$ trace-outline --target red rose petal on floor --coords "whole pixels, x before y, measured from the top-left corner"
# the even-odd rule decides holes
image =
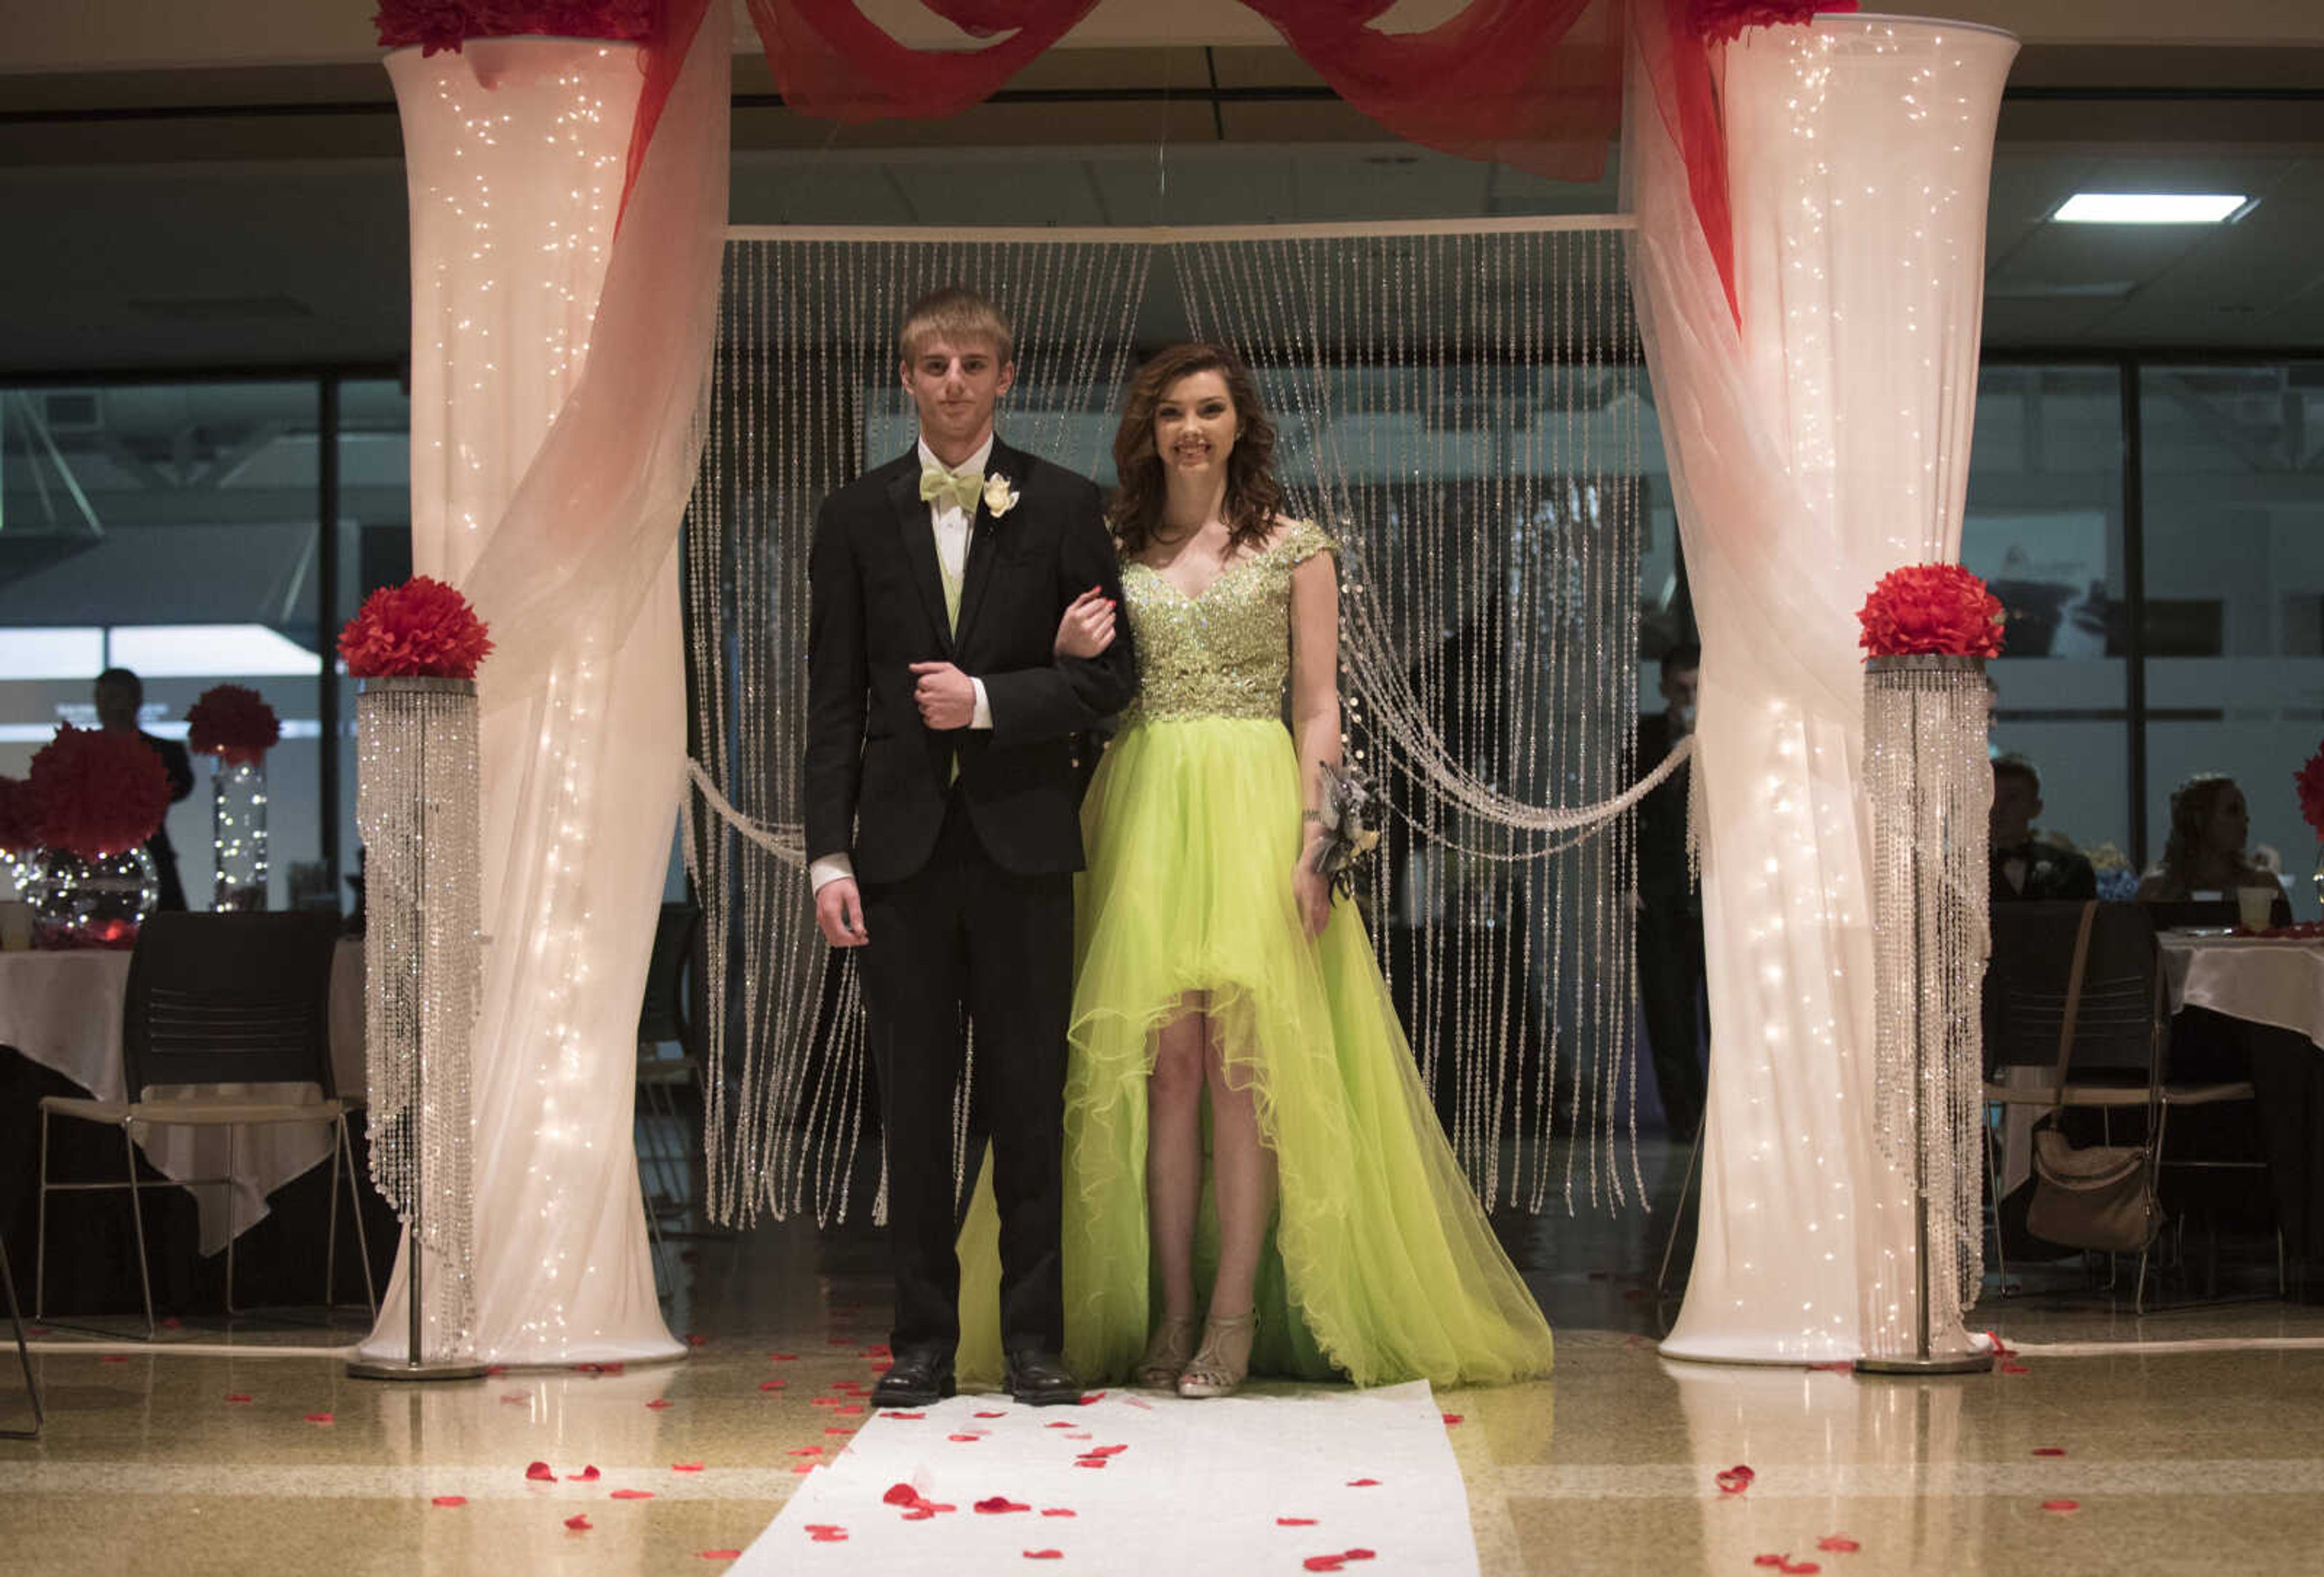
[[[782,1362],[794,1361],[797,1357],[797,1353],[779,1351],[771,1351],[767,1355],[771,1361]]]
[[[2026,1366],[2014,1362],[2004,1362],[1999,1366],[2002,1373],[2014,1376],[2030,1373],[2030,1369]]]
[[[504,1404],[520,1404],[527,1402],[530,1398],[528,1393],[504,1393],[500,1397],[501,1402]]]
[[[907,1482],[899,1481],[889,1488],[882,1497],[883,1503],[895,1506],[913,1506],[920,1502],[921,1496],[915,1487]]]
[[[1380,1481],[1371,1478],[1366,1477],[1348,1481],[1347,1487],[1377,1487]]]
[[[1120,1454],[1130,1449],[1126,1444],[1113,1444],[1095,1447],[1084,1454],[1099,1457],[1108,1458]]]
[[[1311,1517],[1278,1517],[1276,1520],[1277,1526],[1315,1526],[1317,1519]]]
[[[1107,1396],[1107,1392],[1102,1390],[1082,1396],[1077,1405],[1084,1406],[1089,1406],[1102,1400]]]
[[[52,1329],[44,1325],[37,1324],[26,1325],[27,1335],[37,1337],[44,1337],[52,1333]]]
[[[835,1416],[859,1416],[863,1415],[865,1411],[864,1406],[861,1404],[852,1404],[834,1408]]]
[[[335,1415],[329,1412],[315,1412],[303,1415],[304,1421],[319,1425],[328,1425],[335,1423]]]
[[[1109,1459],[1099,1457],[1083,1457],[1075,1459],[1074,1466],[1088,1469],[1104,1469],[1108,1464]]]
[[[1855,1553],[1860,1549],[1859,1542],[1842,1535],[1825,1536],[1818,1541],[1818,1550],[1835,1553]]]
[[[1063,1558],[1063,1551],[1056,1549],[1045,1549],[1037,1551],[1029,1550],[1022,1552],[1024,1558],[1033,1560],[1055,1560]]]
[[[937,1514],[934,1507],[923,1507],[911,1508],[903,1513],[901,1520],[908,1520],[917,1521],[931,1519]]]
[[[1069,1429],[1073,1427],[1071,1422],[1059,1420],[1047,1423],[1045,1426],[1053,1429]]]
[[[1029,1505],[1012,1501],[1002,1496],[995,1496],[975,1502],[972,1509],[980,1514],[993,1515],[1028,1511],[1033,1508]]]
[[[2040,1508],[2046,1511],[2063,1513],[2079,1510],[2079,1501],[2069,1499],[2043,1500]]]
[[[669,1408],[674,1405],[669,1398],[657,1397],[643,1403],[647,1408],[654,1410],[661,1410]]]
[[[2052,1447],[2034,1448],[2032,1454],[2038,1457],[2054,1457],[2062,1458],[2068,1454],[2064,1448]]]
[[[585,1532],[592,1530],[592,1525],[586,1514],[572,1517],[565,1519],[564,1525],[569,1531]]]
[[[810,1536],[813,1542],[846,1542],[848,1536],[843,1529],[826,1532],[816,1533]]]
[[[979,1411],[973,1414],[974,1417],[982,1419],[1004,1417],[1006,1414],[1002,1411]]]
[[[823,1432],[827,1436],[835,1436],[846,1437],[851,1436],[853,1432],[851,1428],[840,1426],[826,1426]]]
[[[964,1434],[951,1434],[946,1436],[947,1441],[958,1443],[973,1443],[982,1437],[978,1435]]]
[[[689,1346],[696,1346],[706,1344],[710,1340],[710,1336],[688,1332],[685,1339]]]
[[[791,1449],[788,1454],[796,1457],[815,1457],[824,1454],[824,1448],[820,1446],[808,1445]]]
[[[248,1393],[226,1393],[224,1397],[225,1402],[231,1404],[247,1404],[251,1402],[252,1398]]]
[[[738,1549],[716,1549],[696,1552],[697,1558],[707,1560],[723,1561],[733,1561],[740,1558],[742,1552]]]
[[[822,1464],[810,1462],[795,1465],[789,1471],[796,1475],[803,1475],[810,1472]]]
[[[1815,1363],[1808,1366],[1811,1371],[1849,1373],[1853,1371],[1853,1364],[1848,1360]]]
[[[126,1354],[104,1354],[99,1356],[98,1362],[107,1364],[125,1364],[129,1360]]]
[[[1441,1415],[1443,1423],[1448,1426],[1459,1425],[1464,1422],[1464,1415],[1446,1413]]]
[[[595,1464],[586,1464],[582,1471],[576,1474],[566,1475],[567,1481],[595,1482],[600,1480],[602,1476],[600,1470]]]
[[[892,1348],[885,1342],[868,1347],[865,1351],[865,1356],[872,1358],[882,1358],[892,1357]]]
[[[1756,1474],[1748,1465],[1738,1464],[1729,1469],[1722,1471],[1714,1475],[1715,1481],[1721,1493],[1734,1494],[1744,1492],[1756,1479]]]
[[[1784,1565],[1788,1557],[1783,1554],[1772,1553],[1763,1553],[1754,1556],[1753,1564],[1757,1567],[1771,1568],[1779,1568]]]
[[[1074,1517],[1078,1515],[1074,1509],[1064,1508],[1044,1508],[1040,1514],[1046,1517]]]
[[[786,1382],[779,1379],[771,1379],[760,1383],[758,1389],[762,1392],[779,1391],[786,1388]]]
[[[466,1497],[458,1495],[443,1495],[431,1498],[431,1505],[439,1508],[455,1508],[465,1506],[467,1502]]]
[[[894,1368],[894,1360],[883,1359],[872,1362],[871,1367],[874,1373],[885,1374]]]
[[[1303,1563],[1304,1569],[1313,1572],[1335,1572],[1343,1569],[1344,1556],[1336,1554],[1307,1557]]]
[[[880,1416],[886,1418],[910,1421],[924,1420],[926,1414],[918,1412],[899,1412],[883,1410]]]
[[[655,1498],[653,1491],[627,1488],[610,1491],[610,1499],[626,1500],[632,1500]]]
[[[526,1480],[537,1481],[555,1481],[556,1475],[548,1463],[540,1461],[536,1461],[530,1463],[525,1470]]]
[[[484,1376],[488,1378],[499,1376],[505,1373],[505,1365],[490,1365],[484,1371]]]
[[[595,1375],[620,1376],[624,1372],[625,1364],[621,1361],[604,1362],[584,1362],[575,1366],[576,1371]]]
[[[818,1524],[803,1525],[806,1531],[812,1535],[843,1533],[846,1531],[844,1525]]]
[[[1821,1569],[1819,1563],[1804,1560],[1794,1562],[1786,1558],[1781,1563],[1780,1570],[1786,1573],[1804,1575],[1820,1572]]]

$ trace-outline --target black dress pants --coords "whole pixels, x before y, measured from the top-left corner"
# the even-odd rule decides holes
[[[1073,942],[1072,877],[1065,873],[1023,875],[1002,870],[985,852],[955,791],[933,853],[920,871],[899,881],[862,885],[868,940],[861,956],[870,1048],[879,1079],[888,1169],[889,1237],[896,1294],[893,1350],[954,1351],[959,1339],[954,1098],[964,1052],[964,1019],[974,1025],[971,1129],[990,1135],[1001,1236],[1001,1326],[1005,1351],[1059,1352],[1064,1345],[1061,1273],[1062,1112]]]
[[[1691,1141],[1703,1111],[1707,1080],[1700,1049],[1698,1001],[1705,967],[1702,916],[1692,903],[1675,900],[1658,903],[1649,899],[1639,912],[1637,934],[1637,970],[1642,1011],[1657,1090],[1673,1141]]]

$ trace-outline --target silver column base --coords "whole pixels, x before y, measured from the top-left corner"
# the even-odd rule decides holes
[[[349,1378],[384,1380],[434,1381],[463,1380],[483,1378],[488,1366],[471,1360],[443,1359],[420,1361],[356,1359],[347,1360],[346,1371]]]
[[[1853,1371],[1860,1375],[1930,1376],[1961,1375],[1989,1372],[1995,1367],[1996,1356],[1988,1351],[1925,1356],[1862,1357],[1854,1361]]]

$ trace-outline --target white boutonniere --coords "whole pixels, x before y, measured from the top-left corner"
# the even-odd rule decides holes
[[[1018,503],[1019,495],[1005,475],[995,473],[987,475],[984,482],[982,500],[988,513],[996,520],[1005,515]]]

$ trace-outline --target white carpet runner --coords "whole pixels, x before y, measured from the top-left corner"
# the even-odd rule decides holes
[[[1022,1408],[1002,1396],[957,1397],[925,1410],[877,1413],[835,1462],[808,1473],[780,1515],[731,1569],[733,1572],[1039,1573],[1049,1570],[1217,1577],[1250,1572],[1476,1573],[1478,1560],[1463,1483],[1428,1384],[1416,1382],[1370,1391],[1292,1389],[1202,1402],[1117,1389],[1077,1407]]]

